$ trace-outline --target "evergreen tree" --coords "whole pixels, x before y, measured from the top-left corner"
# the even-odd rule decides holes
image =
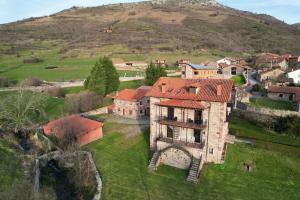
[[[91,71],[90,75],[87,78],[84,84],[85,88],[104,96],[118,89],[120,83],[119,79],[119,75],[112,62],[109,58],[105,57],[103,57],[98,60],[95,65]]]
[[[164,77],[168,75],[167,74],[165,70],[165,69],[160,66],[156,66],[152,63],[147,67],[146,72],[145,84],[148,85],[153,85],[160,77]]]

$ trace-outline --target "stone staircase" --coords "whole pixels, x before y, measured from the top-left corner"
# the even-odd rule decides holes
[[[175,140],[179,139],[180,132],[180,128],[178,127],[174,127],[174,138]]]
[[[188,182],[197,183],[198,181],[198,176],[199,172],[201,169],[200,170],[201,159],[199,159],[193,158],[191,168],[190,166],[189,173],[187,179]]]
[[[156,151],[153,155],[148,166],[149,169],[155,171],[157,168],[156,164],[159,157],[159,153],[160,155],[159,151]]]

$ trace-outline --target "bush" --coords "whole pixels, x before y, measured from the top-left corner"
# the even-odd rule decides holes
[[[15,85],[17,82],[13,80],[10,80],[9,78],[2,76],[0,76],[0,87],[9,87]]]
[[[40,79],[36,77],[31,77],[31,78],[24,80],[22,83],[23,86],[35,86],[33,87],[41,86],[43,83],[44,82]]]
[[[58,86],[57,87],[53,87],[46,90],[46,93],[52,96],[61,98],[64,97],[65,97],[65,90],[62,88]]]
[[[256,84],[252,87],[252,91],[257,92],[261,92],[262,90],[262,88],[260,84]]]
[[[59,67],[57,66],[55,66],[51,65],[44,68],[47,69],[55,69]]]
[[[80,113],[89,111],[97,108],[101,106],[103,102],[103,96],[96,94],[98,93],[92,92],[81,92],[83,93],[76,94],[72,94],[67,97],[66,104],[66,108],[69,113]]]
[[[296,116],[288,116],[286,117],[279,117],[274,124],[274,130],[277,132],[282,134],[282,133],[294,136],[300,137],[300,118]]]
[[[43,60],[39,58],[33,57],[31,58],[27,58],[22,61],[26,64],[30,64],[43,62]]]

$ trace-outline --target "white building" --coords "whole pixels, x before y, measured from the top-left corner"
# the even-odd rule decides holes
[[[288,73],[287,72],[287,77],[290,78],[294,79],[293,80],[293,83],[300,83],[300,69],[292,71]]]

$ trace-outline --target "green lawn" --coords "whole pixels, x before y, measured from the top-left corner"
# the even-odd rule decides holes
[[[246,83],[245,79],[243,75],[237,75],[231,78],[234,82],[235,87],[236,86],[238,86],[242,85]]]
[[[118,88],[119,91],[125,89],[125,88],[130,89],[135,89],[141,86],[142,84],[143,86],[143,80],[132,80],[134,81],[130,81],[120,82],[119,90]]]
[[[262,107],[274,109],[287,110],[293,110],[293,106],[292,106],[291,102],[287,101],[283,101],[268,99],[256,98],[258,99],[251,98],[250,101],[250,105],[253,106],[258,107]]]
[[[202,173],[199,184],[195,185],[185,181],[187,175],[186,171],[166,166],[161,166],[157,172],[150,172],[147,168],[149,157],[149,151],[148,144],[149,132],[147,131],[140,135],[129,138],[122,133],[129,126],[119,124],[105,123],[104,130],[104,138],[87,146],[93,153],[97,166],[100,171],[104,183],[103,194],[103,200],[124,199],[147,199],[164,200],[169,199],[176,200],[209,199],[213,200],[218,199],[251,199],[255,200],[260,199],[300,199],[300,158],[296,155],[288,157],[281,154],[274,150],[242,144],[229,145],[227,154],[225,164],[221,165],[206,165]],[[243,166],[243,162],[251,162],[254,168],[252,172],[245,172]],[[263,129],[257,129],[258,132]]]
[[[10,148],[6,142],[1,139],[0,140],[0,189],[0,193],[5,190],[12,185],[13,182],[22,177],[20,161],[19,160],[16,156],[15,151]]]

